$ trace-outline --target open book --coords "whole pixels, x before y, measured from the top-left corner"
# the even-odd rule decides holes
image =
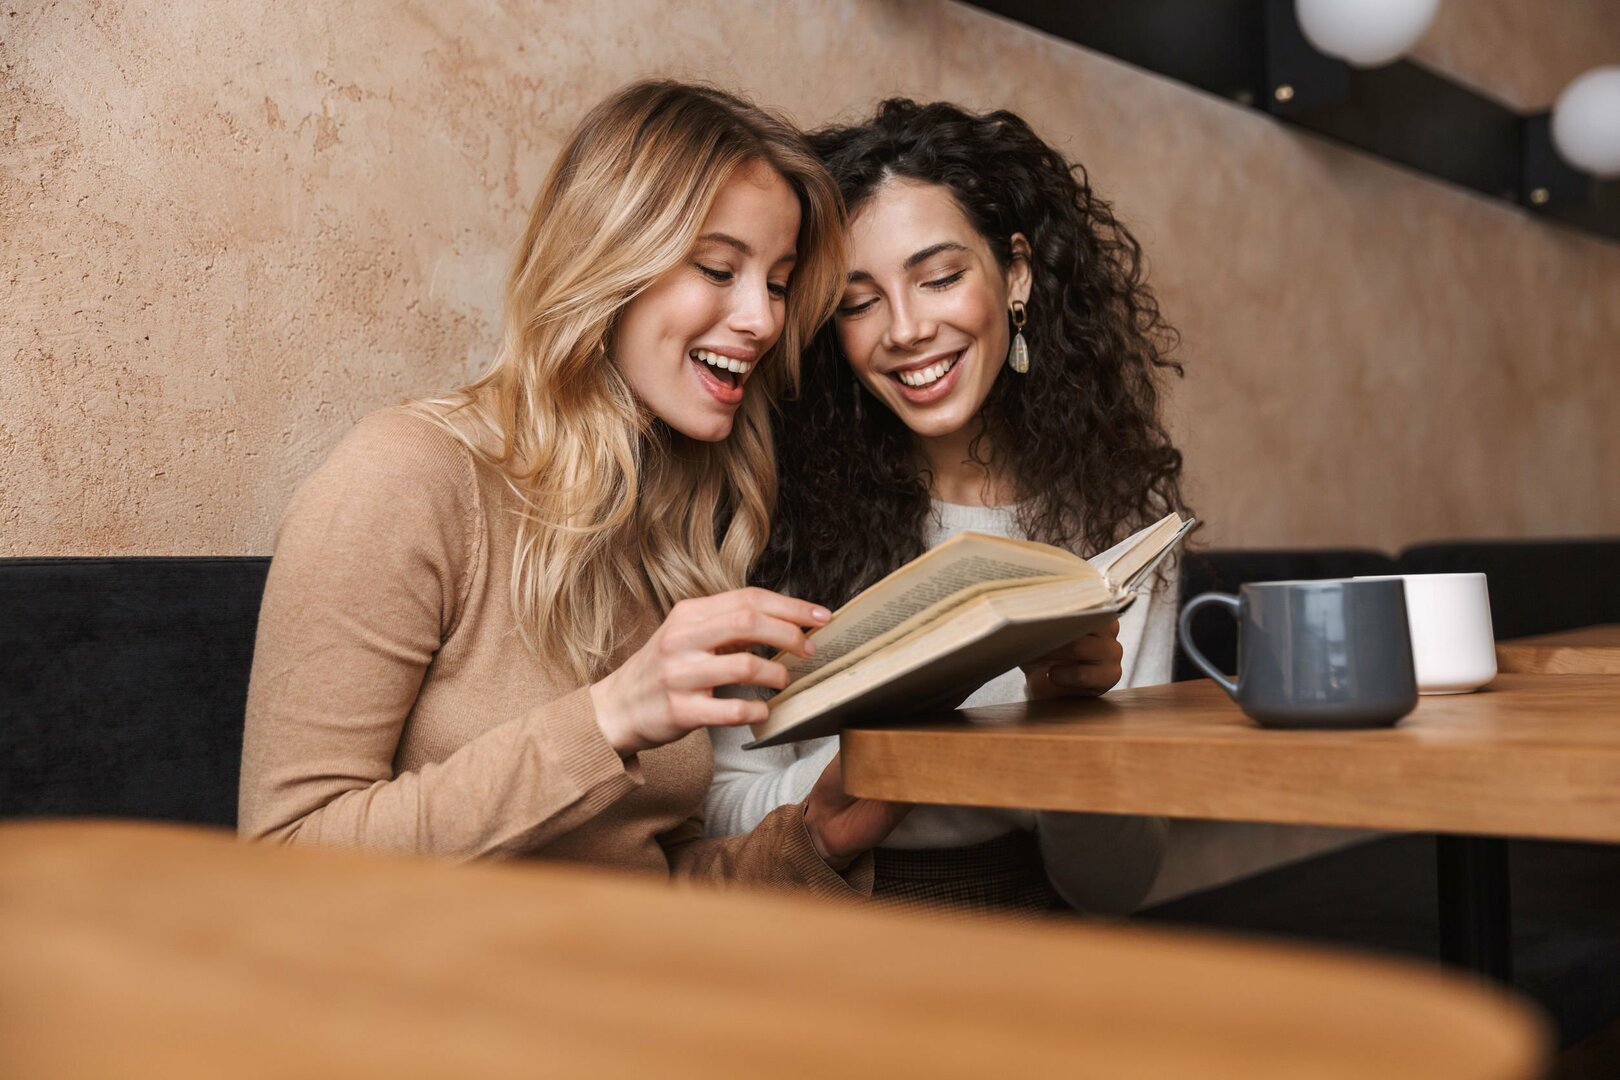
[[[854,597],[811,635],[818,649],[812,658],[778,654],[793,680],[770,700],[769,719],[755,726],[749,749],[835,734],[845,723],[859,719],[886,719],[954,706],[984,682],[1108,624],[1134,600],[1135,588],[1195,523],[1173,513],[1089,560],[1050,545],[964,532],[925,553]]]

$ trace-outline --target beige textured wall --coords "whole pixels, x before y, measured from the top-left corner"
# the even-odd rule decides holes
[[[1438,536],[1619,532],[1620,246],[1535,222],[1520,212],[1284,129],[1257,115],[943,0],[416,2],[349,0],[322,5],[75,3],[9,0],[0,18],[0,554],[266,553],[287,495],[353,420],[374,408],[465,378],[493,347],[499,282],[526,205],[561,137],[585,106],[629,78],[655,73],[702,77],[745,90],[808,124],[858,113],[891,91],[1014,107],[1085,163],[1146,241],[1165,310],[1184,333],[1189,375],[1172,402],[1196,504],[1217,543],[1395,545]],[[1426,61],[1486,73],[1511,40],[1498,22],[1425,42]],[[1504,95],[1545,96],[1528,61]],[[1571,4],[1574,19],[1608,19],[1615,4]]]
[[[1568,81],[1592,67],[1620,63],[1620,4],[1613,0],[1557,0],[1553,3],[1518,0],[1444,0],[1433,25],[1411,53],[1411,58],[1525,112],[1549,108]]]

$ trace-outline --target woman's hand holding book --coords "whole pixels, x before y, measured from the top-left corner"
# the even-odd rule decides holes
[[[782,689],[790,679],[784,665],[748,651],[757,645],[806,657],[815,651],[803,627],[820,627],[832,618],[827,608],[755,587],[677,603],[648,641],[619,668],[589,687],[598,723],[610,744],[623,757],[675,741],[698,728],[759,723],[769,715],[765,702],[741,698],[715,698],[713,688],[734,684]]]
[[[1120,625],[1117,618],[1104,630],[1086,635],[1023,666],[1028,684],[1028,695],[1031,700],[1054,697],[1099,696],[1114,687],[1121,680],[1123,651],[1118,639]]]

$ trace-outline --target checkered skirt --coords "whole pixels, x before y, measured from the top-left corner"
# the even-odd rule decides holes
[[[1035,835],[1027,830],[1017,830],[1002,837],[967,847],[929,850],[875,849],[873,900],[904,905],[922,905],[956,911],[1033,917],[1067,909],[1048,880]]]

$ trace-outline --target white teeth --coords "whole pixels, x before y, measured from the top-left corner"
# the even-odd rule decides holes
[[[745,376],[753,368],[753,363],[722,356],[706,350],[697,349],[690,352],[691,357],[711,366],[730,371]]]
[[[897,373],[897,377],[906,385],[916,388],[928,386],[940,379],[955,366],[959,359],[959,355],[934,364],[922,369]]]

